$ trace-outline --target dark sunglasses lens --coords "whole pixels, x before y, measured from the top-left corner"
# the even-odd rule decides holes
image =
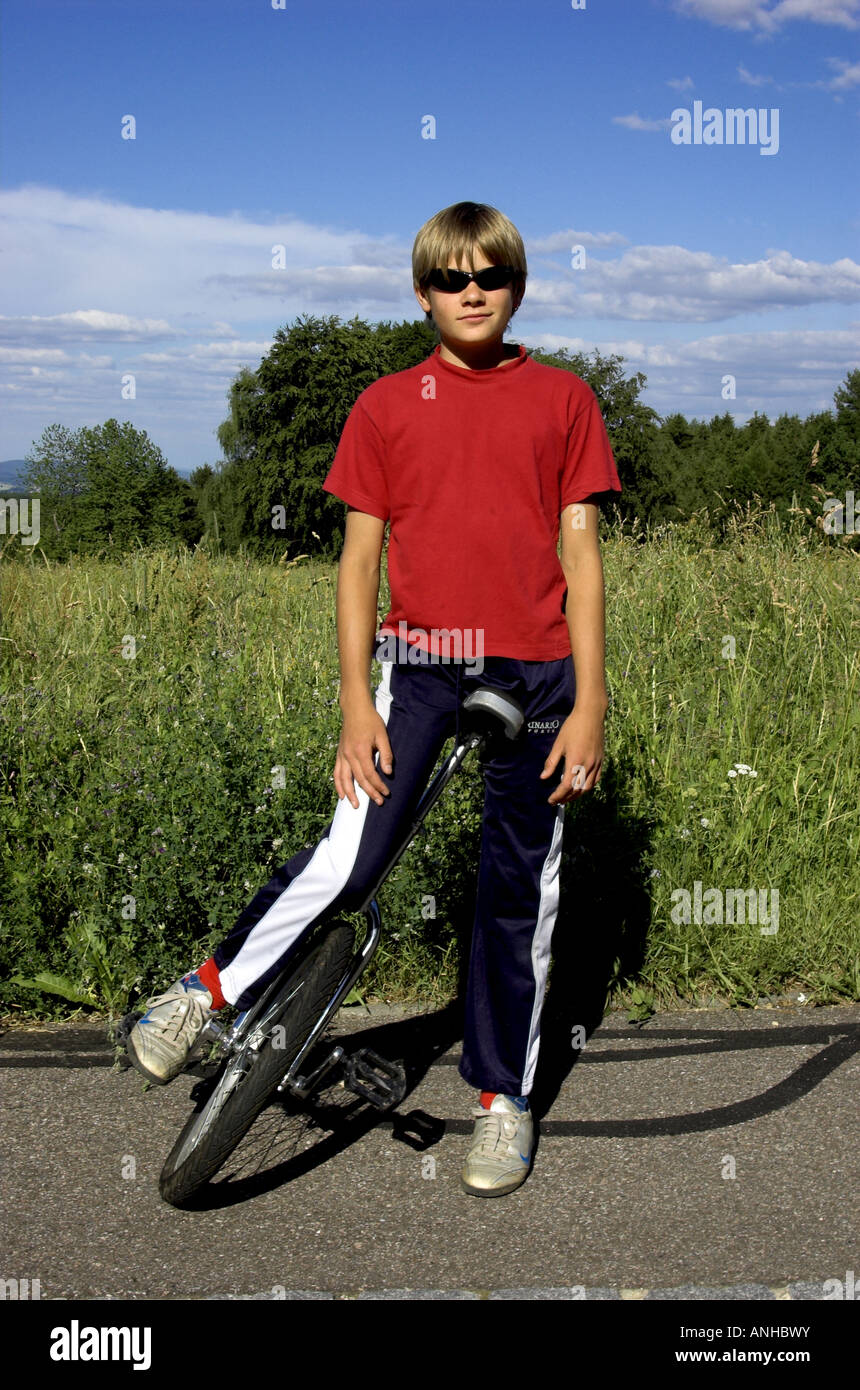
[[[437,268],[430,272],[429,282],[433,288],[443,292],[458,293],[465,289],[470,282],[469,274],[458,270]],[[475,273],[474,280],[482,290],[495,290],[507,285],[512,280],[514,272],[510,267],[492,266]]]
[[[430,284],[439,291],[446,292],[460,292],[469,282],[469,277],[466,273],[456,270],[434,269],[430,275]]]
[[[501,288],[509,283],[512,278],[513,272],[509,267],[499,266],[491,266],[477,273],[475,279],[480,288],[486,290],[493,290]]]

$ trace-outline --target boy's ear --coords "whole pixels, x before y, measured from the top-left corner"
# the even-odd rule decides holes
[[[413,285],[414,292],[419,303],[423,310],[428,313],[432,312],[431,306],[430,302],[425,293],[421,291],[418,285]]]

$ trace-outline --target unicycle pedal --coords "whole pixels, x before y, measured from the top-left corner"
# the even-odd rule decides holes
[[[127,1014],[114,1025],[112,1032],[109,1036],[114,1048],[114,1069],[125,1070],[131,1068],[133,1064],[127,1050],[128,1038],[131,1032],[144,1013],[144,1008],[140,1007]]]
[[[119,1047],[125,1048],[129,1035],[137,1023],[143,1017],[144,1009],[140,1007],[125,1015],[116,1023],[113,1034],[113,1042]]]
[[[386,1109],[399,1103],[406,1093],[407,1081],[405,1070],[400,1063],[389,1061],[367,1047],[351,1054],[346,1063],[346,1087],[379,1109]]]

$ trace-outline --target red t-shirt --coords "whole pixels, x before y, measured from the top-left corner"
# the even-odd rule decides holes
[[[352,507],[390,522],[388,557],[391,606],[380,632],[408,638],[426,651],[455,654],[455,641],[434,633],[461,633],[463,656],[502,656],[539,661],[563,658],[572,651],[563,608],[567,584],[557,553],[560,513],[566,506],[604,491],[622,491],[599,405],[589,385],[569,371],[534,362],[520,344],[517,356],[492,369],[472,370],[443,360],[437,344],[429,358],[415,367],[380,378],[362,392],[348,417],[324,488]]]

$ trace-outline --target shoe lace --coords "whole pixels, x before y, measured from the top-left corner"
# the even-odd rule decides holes
[[[517,1131],[517,1121],[512,1117],[480,1107],[471,1112],[478,1120],[477,1146],[481,1157],[491,1157],[504,1142],[504,1147],[509,1147],[514,1139]]]
[[[195,1026],[201,1022],[204,1009],[203,1001],[195,998],[190,992],[183,996],[177,995],[175,1003],[169,1015],[162,1024],[161,1031],[164,1038],[173,1041],[177,1040],[181,1031],[189,1020]]]

